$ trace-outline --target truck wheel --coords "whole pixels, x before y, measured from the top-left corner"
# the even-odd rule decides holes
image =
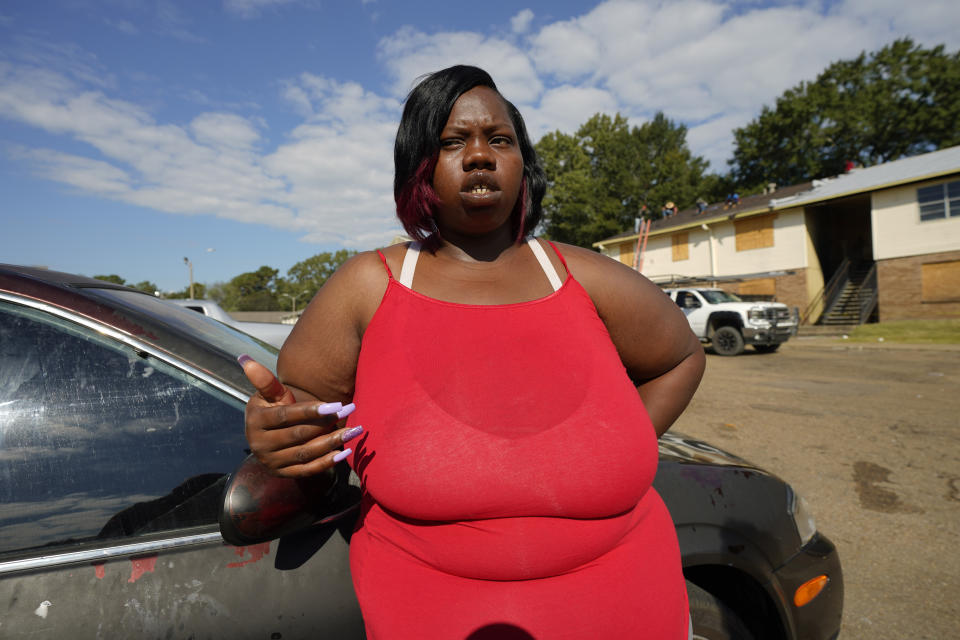
[[[755,350],[759,353],[766,354],[776,352],[780,345],[778,342],[777,344],[761,345],[754,345]]]
[[[694,640],[753,640],[753,636],[738,616],[718,599],[706,591],[689,582],[686,582]]]
[[[743,338],[739,330],[734,327],[728,326],[724,326],[716,329],[712,337],[713,350],[719,355],[724,356],[734,356],[740,354],[744,348],[744,343]]]

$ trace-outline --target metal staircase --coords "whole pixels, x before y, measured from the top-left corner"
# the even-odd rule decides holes
[[[826,308],[818,323],[822,325],[856,325],[863,324],[870,316],[876,307],[877,299],[876,266],[874,262],[850,264],[843,279],[837,283],[836,292],[832,300],[827,301]]]

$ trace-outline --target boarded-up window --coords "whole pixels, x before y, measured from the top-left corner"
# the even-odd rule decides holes
[[[922,302],[960,302],[960,261],[945,262],[922,264]]]
[[[619,261],[623,264],[630,266],[633,266],[635,253],[634,250],[635,246],[636,246],[634,242],[624,242],[619,245]]]
[[[688,232],[681,232],[672,235],[672,260],[675,262],[689,259],[689,236]]]
[[[775,278],[761,278],[742,282],[739,287],[739,294],[753,296],[774,296],[776,292],[775,282]]]
[[[774,246],[773,223],[776,214],[769,214],[734,220],[736,239],[736,251],[743,251]]]

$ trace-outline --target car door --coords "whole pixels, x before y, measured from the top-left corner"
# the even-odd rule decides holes
[[[706,325],[708,313],[704,307],[702,301],[696,293],[690,290],[681,290],[676,293],[676,297],[675,301],[687,318],[692,330],[698,337],[702,337],[706,335]]]
[[[333,523],[305,538],[235,548],[224,544],[216,524],[225,476],[244,459],[243,394],[156,350],[60,310],[8,297],[0,302],[0,637],[159,638],[213,637],[228,638],[363,637],[362,623],[350,580],[347,547],[350,523]]]

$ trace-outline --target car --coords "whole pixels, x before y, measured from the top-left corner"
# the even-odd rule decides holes
[[[266,475],[249,453],[243,433],[243,405],[253,390],[235,359],[242,352],[275,369],[277,350],[225,324],[124,286],[47,270],[0,264],[0,497],[0,637],[363,638],[363,623],[350,580],[348,552],[359,492],[355,476],[342,464],[335,474],[302,482]],[[835,547],[816,527],[803,500],[781,479],[708,443],[669,433],[660,440],[660,466],[655,484],[676,522],[696,639],[835,639],[841,625],[843,575]]]
[[[202,314],[234,327],[280,349],[293,328],[293,324],[269,322],[261,322],[239,321],[230,316],[216,301],[201,299],[166,299],[169,303],[181,306]]]
[[[796,334],[799,322],[796,310],[792,311],[782,303],[765,301],[747,302],[733,294],[717,288],[688,288],[680,289],[668,288],[663,291],[683,310],[691,329],[703,343],[707,343],[716,355],[735,356],[743,352],[745,344],[751,344],[758,353],[773,353],[792,336]]]

